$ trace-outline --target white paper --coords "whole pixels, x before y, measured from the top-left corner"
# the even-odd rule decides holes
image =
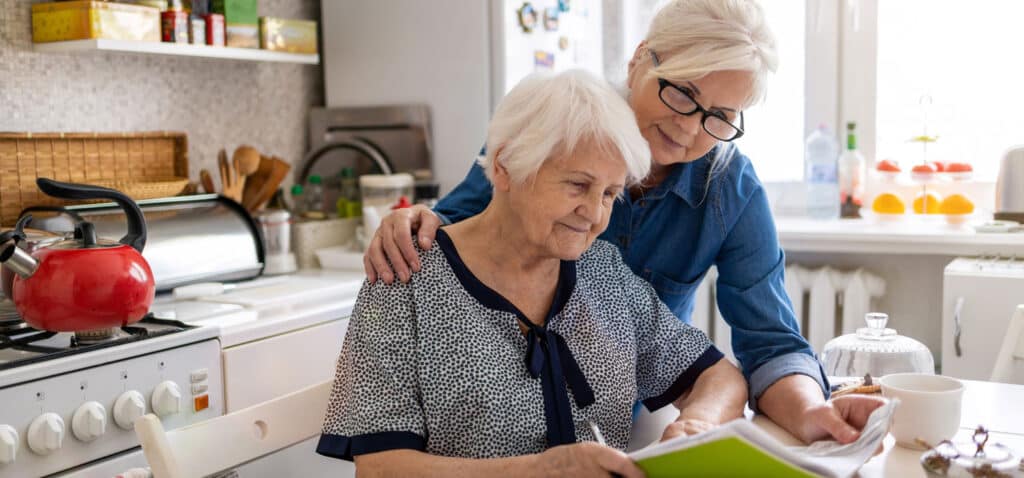
[[[836,478],[846,478],[853,475],[861,466],[869,460],[881,445],[888,431],[894,411],[900,401],[891,398],[888,403],[875,410],[869,418],[858,439],[850,444],[842,445],[833,440],[818,441],[808,446],[789,447],[783,444],[748,420],[741,418],[704,433],[680,437],[644,448],[628,455],[635,461],[734,436],[740,437],[768,453],[805,470],[822,476]]]

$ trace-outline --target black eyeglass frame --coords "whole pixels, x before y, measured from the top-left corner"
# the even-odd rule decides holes
[[[743,111],[739,111],[739,115],[740,125],[738,126],[729,121],[723,114],[709,111],[699,104],[694,97],[683,88],[659,77],[657,78],[659,86],[658,95],[663,104],[676,113],[686,116],[690,116],[699,112],[701,113],[701,125],[705,132],[720,141],[731,142],[743,136],[745,123],[744,118]],[[686,97],[694,105],[694,109],[688,112],[680,111],[668,103],[663,97],[663,93],[666,88],[671,88]],[[712,117],[727,124],[737,131],[731,138],[722,138],[711,132],[707,125],[708,117]],[[660,62],[655,52],[650,50],[654,66],[659,66]]]

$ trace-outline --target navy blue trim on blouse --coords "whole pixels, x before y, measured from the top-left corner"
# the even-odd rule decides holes
[[[644,406],[650,411],[653,412],[671,403],[692,387],[701,373],[721,360],[724,356],[713,344],[703,352],[701,356],[682,373],[666,391],[655,397],[649,398],[643,401]]]
[[[347,436],[331,434],[321,434],[315,453],[325,456],[354,462],[354,456],[398,449],[410,449],[424,452],[426,448],[426,440],[416,433],[404,431],[389,431],[351,436]]]
[[[543,326],[534,325],[514,304],[479,280],[463,262],[451,239],[443,229],[439,229],[436,235],[437,242],[457,278],[466,291],[487,308],[512,313],[527,329],[527,351],[525,359],[526,366],[532,377],[541,379],[547,429],[547,446],[552,447],[564,444],[576,443],[575,428],[566,384],[571,389],[578,407],[584,408],[595,402],[594,393],[573,354],[562,336],[546,327],[547,323],[563,309],[574,291],[577,277],[575,261],[560,261],[560,268],[554,297]]]

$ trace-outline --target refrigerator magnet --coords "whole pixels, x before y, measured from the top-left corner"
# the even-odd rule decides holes
[[[570,42],[568,37],[564,35],[563,35],[559,37],[558,44],[559,48],[563,51],[567,50],[569,46],[569,42]]]
[[[555,58],[554,53],[540,50],[536,50],[534,53],[534,59],[535,71],[553,70]]]
[[[538,15],[536,10],[530,2],[524,2],[522,6],[517,11],[519,24],[525,33],[529,33],[537,26],[538,20]]]
[[[557,31],[559,26],[559,11],[557,7],[549,7],[544,9],[544,14],[543,23],[545,31]]]
[[[570,0],[558,0],[558,8],[560,12],[569,12],[571,3]]]

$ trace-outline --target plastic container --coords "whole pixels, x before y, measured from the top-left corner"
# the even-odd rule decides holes
[[[414,179],[412,175],[404,173],[387,175],[364,175],[359,177],[359,186],[361,193],[362,210],[364,231],[363,236],[368,240],[372,239],[383,218],[392,212],[393,207],[400,203],[401,199],[405,197],[407,202],[413,195]]]
[[[339,176],[339,191],[338,198],[336,202],[336,210],[338,218],[345,218],[360,217],[362,213],[361,208],[361,198],[357,180],[354,169],[347,167],[343,168]]]
[[[934,358],[929,349],[920,342],[911,338],[898,335],[895,329],[887,328],[888,315],[883,313],[869,313],[864,317],[868,327],[859,328],[856,333],[843,335],[830,340],[824,347],[821,356],[825,371],[828,376],[859,377],[869,374],[874,377],[880,377],[893,373],[912,373],[935,374]]]
[[[323,189],[322,180],[319,175],[310,175],[307,180],[307,186],[304,192],[306,205],[305,212],[308,213],[324,212]]]
[[[840,213],[838,174],[838,166],[839,150],[838,145],[832,134],[826,126],[822,125],[808,136],[805,145],[805,175],[804,179],[807,190],[807,215],[812,218],[824,220],[837,219]]]
[[[300,184],[294,184],[290,190],[291,202],[291,211],[294,216],[301,217],[306,209],[306,204],[304,194],[304,187]]]

